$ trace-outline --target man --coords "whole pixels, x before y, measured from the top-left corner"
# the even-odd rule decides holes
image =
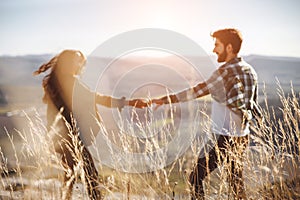
[[[213,52],[217,54],[219,63],[224,62],[211,76],[207,81],[199,83],[195,87],[187,89],[179,93],[152,100],[152,102],[160,105],[164,104],[182,102],[190,100],[211,94],[213,100],[212,122],[213,120],[212,131],[216,136],[217,140],[215,145],[210,149],[206,157],[199,157],[196,165],[190,176],[190,183],[192,188],[191,193],[192,199],[204,199],[204,191],[202,183],[206,176],[216,168],[219,162],[228,162],[226,166],[230,166],[228,177],[229,182],[235,199],[246,199],[242,175],[243,170],[242,161],[243,154],[248,144],[249,122],[252,118],[252,116],[260,113],[257,104],[257,75],[253,68],[247,63],[242,58],[238,57],[242,42],[242,37],[240,31],[230,28],[216,31],[210,35],[215,39],[215,45]]]

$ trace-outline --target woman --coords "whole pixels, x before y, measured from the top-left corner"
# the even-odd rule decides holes
[[[85,182],[90,199],[101,199],[102,197],[97,179],[98,177],[98,173],[90,153],[84,145],[85,144],[79,136],[79,131],[75,117],[73,117],[73,97],[75,85],[85,91],[85,95],[81,96],[84,98],[89,95],[95,98],[95,103],[103,105],[107,107],[115,107],[121,109],[126,105],[130,105],[134,106],[138,104],[141,108],[145,103],[139,100],[126,101],[125,98],[118,99],[94,93],[77,80],[76,76],[80,74],[85,64],[86,60],[85,56],[80,51],[72,50],[65,50],[53,58],[47,63],[42,65],[33,75],[37,75],[50,69],[52,69],[50,73],[44,77],[43,81],[44,95],[43,100],[47,105],[47,124],[48,130],[54,133],[53,139],[55,151],[62,155],[62,161],[65,171],[63,195],[63,199],[70,199],[72,195],[72,190],[75,179],[74,168],[78,163],[78,142],[83,145],[81,148],[80,156],[82,159]],[[95,116],[99,121],[99,116]]]

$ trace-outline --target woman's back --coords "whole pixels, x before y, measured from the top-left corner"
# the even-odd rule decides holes
[[[34,74],[39,74],[51,68],[51,72],[43,79],[43,85],[45,93],[43,100],[47,105],[47,125],[50,133],[51,133],[54,145],[55,151],[62,154],[62,158],[63,166],[66,167],[65,172],[64,188],[66,188],[62,196],[63,199],[71,199],[73,185],[75,180],[73,176],[75,176],[74,168],[78,163],[78,158],[74,158],[77,146],[75,144],[73,140],[75,138],[80,141],[77,126],[72,117],[73,109],[73,99],[74,85],[76,81],[76,76],[79,75],[86,61],[84,55],[79,51],[69,50],[65,50],[57,56],[52,59],[47,63],[41,66]],[[90,199],[101,199],[101,193],[98,189],[98,173],[91,156],[87,148],[84,145],[81,149],[82,156],[80,156],[83,162],[83,171],[85,175],[85,182],[89,184],[86,185]]]

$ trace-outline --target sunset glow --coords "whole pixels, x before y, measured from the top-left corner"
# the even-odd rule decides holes
[[[90,53],[101,43],[118,34],[135,29],[146,28],[159,28],[171,30],[185,35],[198,43],[210,54],[213,44],[209,35],[214,30],[226,27],[234,27],[241,30],[245,39],[241,54],[256,54],[300,57],[300,47],[297,41],[300,34],[299,15],[297,9],[300,5],[299,1],[254,1],[247,0],[242,3],[236,0],[224,1],[200,1],[192,0],[184,2],[179,0],[173,1],[169,0],[165,1],[141,1],[135,0],[126,2],[118,0],[107,2],[90,0],[86,1],[45,1],[29,0],[25,2],[20,0],[14,1],[5,0],[0,2],[0,21],[1,25],[0,38],[0,55],[18,55],[31,54],[54,53],[63,49],[70,48],[80,49],[86,54]]]

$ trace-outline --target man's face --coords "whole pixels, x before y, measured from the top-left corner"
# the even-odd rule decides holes
[[[213,50],[213,52],[217,54],[218,58],[217,61],[220,62],[225,62],[227,55],[227,53],[224,45],[223,42],[222,44],[220,40],[216,38],[215,41],[215,46]]]

